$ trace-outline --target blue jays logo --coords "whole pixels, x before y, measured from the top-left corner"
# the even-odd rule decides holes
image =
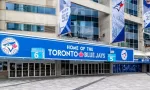
[[[124,5],[122,1],[121,2],[117,4],[114,8],[118,10],[119,13],[120,10]]]
[[[1,43],[1,48],[4,53],[8,55],[13,55],[17,53],[19,49],[19,45],[18,42],[13,38],[10,37],[3,39]]]
[[[126,50],[124,50],[121,52],[121,56],[123,60],[126,60],[127,58],[127,54]]]

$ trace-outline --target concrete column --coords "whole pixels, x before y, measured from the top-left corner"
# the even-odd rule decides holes
[[[100,0],[100,3],[109,7],[110,7],[110,1],[112,0]]]
[[[138,50],[143,51],[145,51],[144,46],[144,41],[143,34],[143,30],[142,25],[139,24],[138,27]]]
[[[59,0],[56,0],[55,4],[56,2],[56,13],[57,19],[56,17],[56,22],[55,33],[57,37],[59,33],[59,18],[60,14],[59,11],[60,13],[60,8],[59,4],[60,4]]]
[[[5,6],[6,8],[5,4],[6,6],[5,1],[5,0],[0,0],[0,10],[5,10]]]
[[[56,66],[56,76],[61,76],[61,61],[56,60],[55,62]]]
[[[142,72],[145,73],[146,73],[146,64],[142,64]]]
[[[5,12],[6,8],[6,5],[4,0],[0,0],[0,31],[5,30],[6,30],[6,16]]]
[[[111,26],[110,25],[111,23],[110,18],[111,20],[111,15],[105,14],[106,13],[101,13],[100,16],[99,20],[100,26],[99,24],[100,29],[99,36],[100,34],[100,39],[102,42],[109,43],[111,42]],[[103,36],[104,33],[105,35],[105,37],[101,37]]]
[[[138,41],[139,39],[138,45],[138,47],[139,45],[138,50],[143,51],[145,51],[144,43],[143,32],[144,24],[142,12],[143,8],[143,0],[138,0],[139,5],[138,12],[138,17],[140,17],[142,21],[142,24],[139,24],[138,27]]]
[[[111,61],[110,66],[110,74],[113,74],[113,63]]]
[[[0,21],[0,31],[5,31],[7,26],[6,27],[6,22],[4,21]]]

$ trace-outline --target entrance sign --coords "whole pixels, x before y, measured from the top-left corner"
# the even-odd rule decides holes
[[[45,57],[45,49],[41,48],[32,48],[31,51],[31,55],[32,59],[44,59]]]
[[[21,35],[2,33],[0,33],[0,45],[1,43],[2,45],[1,41],[5,40],[6,37],[13,38],[17,41],[19,46],[18,51],[17,53],[13,55],[9,55],[5,53],[4,53],[2,49],[0,49],[0,57],[18,58],[22,58],[39,59],[56,60],[77,60],[94,61],[108,61],[108,55],[110,54],[110,50],[114,52],[116,55],[116,61],[121,61],[132,62],[133,60],[133,50],[131,49],[127,50],[122,48],[116,47],[107,46],[101,45],[90,44],[84,43],[80,43],[80,44],[77,42],[67,41],[51,39],[41,38],[25,36]],[[129,55],[127,56],[121,56],[124,51],[126,51],[125,54]],[[109,56],[109,58],[110,60],[112,56]],[[115,61],[115,57],[113,57],[114,62]]]
[[[116,62],[133,62],[134,55],[134,51],[130,49],[126,49],[118,48],[120,49],[116,48],[113,48],[112,46],[111,50],[112,52],[113,50],[116,55]]]
[[[113,61],[111,62],[116,61],[116,54],[108,54],[108,61]]]

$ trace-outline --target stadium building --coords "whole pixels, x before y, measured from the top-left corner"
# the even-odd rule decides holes
[[[142,29],[145,28],[143,17],[143,4],[146,0],[71,0],[70,4],[66,4],[70,0],[0,0],[0,78],[17,78],[40,77],[72,76],[83,75],[103,75],[107,74],[130,73],[143,73],[150,72],[150,58],[149,60],[150,52],[150,48],[148,47],[150,44],[150,28]],[[61,27],[62,28],[68,30],[70,27],[71,33],[67,34],[63,34],[63,30],[60,34],[60,18],[61,14],[67,11],[71,10],[70,18],[68,19],[67,15],[63,17],[64,22],[68,24],[67,28]],[[71,9],[66,9],[60,13],[61,9],[68,5]],[[124,12],[116,15],[121,15],[116,17],[114,12],[118,13],[123,11]],[[116,36],[119,32],[121,32],[121,35]],[[71,21],[69,23],[65,22],[65,20]],[[123,30],[119,31],[119,30],[123,26]],[[122,21],[122,24],[118,21]],[[117,39],[113,38],[116,37]]]

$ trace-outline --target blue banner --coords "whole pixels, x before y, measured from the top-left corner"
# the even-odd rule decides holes
[[[124,41],[125,39],[125,29],[124,26],[125,28],[124,21],[125,23],[124,16],[124,0],[112,0],[112,7],[113,5],[112,10],[112,43]]]
[[[146,28],[150,27],[150,1],[148,0],[144,0],[143,3],[143,10],[144,24],[144,28]]]
[[[134,61],[136,63],[150,63],[150,59],[148,58],[135,58]]]
[[[71,10],[71,1],[69,0],[59,0],[60,2],[59,1],[60,5],[60,11],[59,15],[60,13],[59,22],[59,35],[61,35],[66,34],[71,32],[71,16],[70,18]]]
[[[80,43],[76,42],[66,41],[51,39],[41,38],[25,36],[4,33],[0,33],[0,43],[1,47],[0,52],[0,57],[17,58],[21,58],[38,59],[57,60],[77,60],[96,61],[108,61],[109,59],[108,55],[110,54],[110,50],[113,51],[116,56],[114,59],[114,61],[132,62],[134,58],[133,55],[133,49],[129,50],[121,48],[106,46],[83,43]],[[126,55],[127,53],[127,57],[122,58],[121,55],[125,53]]]
[[[113,48],[112,46],[111,51],[113,51],[113,53],[117,55],[116,58],[116,62],[128,62],[126,61],[131,62],[129,61],[133,62],[134,54],[133,50],[127,49],[117,48]]]
[[[116,54],[108,54],[108,61],[113,62],[117,61],[116,60]]]

